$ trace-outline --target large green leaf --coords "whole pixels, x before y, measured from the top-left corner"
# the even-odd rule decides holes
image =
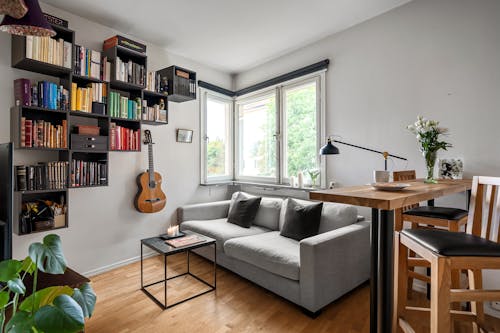
[[[9,280],[7,283],[9,289],[13,292],[19,294],[24,294],[26,290],[26,288],[22,280],[18,278],[14,278],[16,279]]]
[[[0,263],[0,281],[2,282],[6,282],[15,278],[18,277],[18,274],[21,270],[22,266],[22,262],[21,262],[17,260],[6,260],[1,262]]]
[[[96,296],[90,284],[91,283],[84,283],[79,289],[75,288],[72,296],[81,307],[83,312],[84,316],[90,318],[93,312],[96,301]]]
[[[25,311],[31,311],[33,307],[33,302],[35,302],[35,308],[34,306],[35,311],[43,306],[47,305],[51,305],[56,297],[62,295],[67,295],[71,296],[73,293],[73,289],[67,286],[52,286],[54,287],[49,287],[38,291],[34,294],[32,294],[28,297],[20,304],[19,309]]]
[[[28,312],[18,311],[10,320],[7,324],[5,328],[5,333],[28,333],[33,332],[34,321]]]
[[[61,243],[60,239],[58,235],[51,234],[44,237],[43,243],[34,243],[30,245],[29,250],[29,255],[36,264],[39,270],[46,273],[53,274],[63,274],[66,268],[66,261],[63,254],[62,249]]]
[[[46,333],[70,333],[77,332],[83,329],[84,325],[84,318],[82,310],[78,303],[74,299],[67,295],[61,295],[56,297],[52,305],[46,305],[40,308],[35,314],[35,324],[38,329]]]
[[[0,309],[4,308],[5,306],[9,301],[9,293],[6,291],[2,291],[4,292],[0,292]]]
[[[36,265],[28,255],[23,261],[21,270],[26,272],[29,274],[33,274],[36,268]]]

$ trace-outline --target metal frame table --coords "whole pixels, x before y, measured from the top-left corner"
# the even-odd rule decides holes
[[[154,237],[141,240],[141,290],[151,299],[164,310],[185,302],[213,291],[216,289],[216,272],[217,268],[216,251],[216,240],[197,233],[187,231],[185,235],[195,235],[204,239],[204,242],[177,248],[170,246],[161,237]],[[169,305],[167,303],[167,281],[188,275],[211,288],[210,289],[181,300]],[[214,278],[214,283],[213,285],[192,273],[190,270],[190,252],[195,249],[212,245],[214,249],[214,260],[213,264]],[[144,285],[143,258],[143,247],[145,246],[155,251],[164,257],[164,275],[163,279],[155,282]],[[167,278],[167,257],[176,254],[186,252],[187,268],[187,272],[170,277]],[[163,303],[146,289],[147,288],[160,283],[164,283],[164,301]]]
[[[335,202],[368,207],[372,207],[371,238],[371,265],[370,288],[370,333],[391,333],[392,329],[393,280],[394,212],[406,206],[425,201],[432,205],[435,198],[456,193],[467,192],[467,206],[469,201],[472,180],[439,180],[437,184],[425,184],[422,180],[406,181],[411,186],[403,190],[395,192],[375,191],[369,185],[348,187],[336,189],[310,192],[311,199],[329,202]]]

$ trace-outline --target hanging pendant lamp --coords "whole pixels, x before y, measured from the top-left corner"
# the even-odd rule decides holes
[[[25,36],[47,36],[52,37],[56,35],[56,33],[47,21],[44,16],[37,0],[23,0],[28,9],[27,13],[19,19],[14,18],[8,15],[5,16],[0,26],[0,31],[6,32],[11,34]],[[4,2],[4,0],[0,1],[0,2]]]

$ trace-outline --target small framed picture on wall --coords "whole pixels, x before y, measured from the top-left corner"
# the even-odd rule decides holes
[[[182,129],[177,129],[177,133],[176,140],[177,142],[188,143],[192,143],[193,131],[194,130]]]

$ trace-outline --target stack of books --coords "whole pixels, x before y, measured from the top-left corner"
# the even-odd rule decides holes
[[[62,125],[54,125],[48,121],[27,119],[26,117],[21,117],[20,146],[23,147],[50,148],[67,148],[67,120],[62,120]]]
[[[176,92],[181,95],[195,97],[196,95],[196,81],[192,79],[190,79],[190,74],[187,72],[177,69],[176,68],[175,74],[177,79],[176,88]]]
[[[109,92],[109,113],[111,117],[121,118],[128,119],[136,120],[140,120],[140,116],[142,111],[141,108],[142,103],[141,98],[137,97],[134,101],[125,96],[121,96],[118,92]]]
[[[26,58],[44,62],[63,67],[71,68],[72,54],[72,44],[60,38],[58,40],[48,37],[26,36]]]
[[[16,166],[15,170],[16,174],[16,191],[51,190],[65,189],[67,185],[68,166],[68,162],[58,161],[53,162],[39,163],[36,165],[30,165],[26,166],[24,165]]]
[[[115,78],[116,80],[135,84],[143,86],[145,85],[145,75],[146,69],[144,65],[141,65],[130,60],[128,61],[124,61],[117,57],[115,67]]]
[[[44,81],[31,83],[29,79],[22,78],[14,80],[14,97],[17,105],[28,106],[35,106],[55,110],[60,110],[65,111],[69,110],[69,91],[62,86],[51,82]]]
[[[133,150],[138,151],[140,148],[140,130],[135,130],[119,126],[118,127],[116,123],[112,122],[110,124],[110,150]]]
[[[97,161],[97,162],[78,160],[73,160],[72,162],[70,178],[70,185],[73,187],[87,186],[106,185],[107,183],[107,161]]]
[[[142,114],[142,120],[154,121],[161,122],[167,122],[167,111],[164,109],[160,109],[160,105],[156,104],[155,104],[151,107],[147,105],[147,101],[143,99]]]
[[[160,92],[160,82],[161,82],[159,73],[155,72],[148,71],[147,74],[146,86],[146,90],[154,92]]]
[[[92,102],[106,103],[106,84],[100,83],[92,83],[87,85],[87,87],[78,87],[76,83],[72,83],[71,96],[71,110],[76,111],[88,112],[92,112]]]
[[[75,53],[74,74],[78,75],[102,80],[101,65],[101,52],[89,49],[78,45],[74,45]]]

